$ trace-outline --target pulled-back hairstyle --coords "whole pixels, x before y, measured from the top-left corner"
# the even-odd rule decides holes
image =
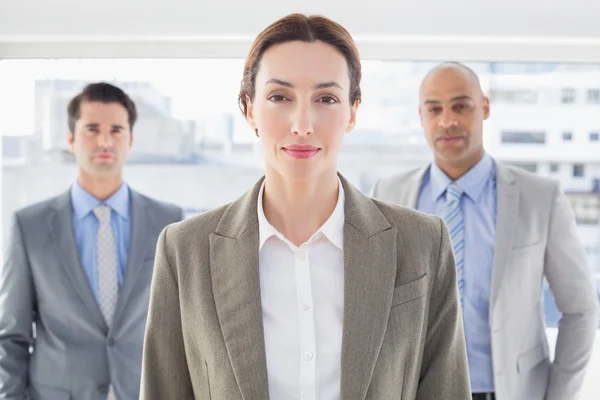
[[[271,46],[293,41],[300,41],[309,43],[320,41],[332,46],[345,57],[348,66],[350,82],[349,100],[351,105],[361,100],[361,91],[360,87],[361,75],[361,67],[359,53],[353,39],[346,29],[339,24],[323,16],[308,16],[301,14],[291,14],[278,20],[269,26],[256,37],[244,65],[243,77],[238,98],[239,105],[243,115],[247,116],[247,98],[254,101],[256,79],[262,56]]]

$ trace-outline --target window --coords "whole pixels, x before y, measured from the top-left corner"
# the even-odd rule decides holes
[[[578,224],[596,224],[600,222],[600,194],[567,194],[574,212],[576,220]],[[597,250],[598,246],[592,246]]]
[[[511,144],[544,144],[546,141],[546,132],[534,132],[512,131],[506,131],[502,133],[502,143]]]
[[[22,59],[0,60],[0,110],[11,110],[0,114],[0,134],[2,138],[2,245],[8,244],[11,214],[17,209],[64,191],[75,179],[76,167],[66,145],[66,101],[87,82],[105,80],[123,86],[135,99],[139,107],[139,120],[135,127],[132,153],[124,174],[132,187],[148,196],[181,206],[190,215],[224,204],[242,195],[264,172],[260,143],[236,106],[244,59],[171,59]],[[595,148],[584,135],[600,131],[589,104],[598,98],[585,87],[578,102],[576,89],[581,81],[600,88],[600,65],[505,63],[482,63],[468,64],[477,72],[484,87],[501,107],[494,108],[485,126],[485,136],[491,139],[490,154],[500,161],[511,162],[528,171],[547,173],[548,168],[567,190],[570,186],[582,191],[574,205],[580,235],[586,246],[600,247],[597,197],[591,200],[594,189],[600,194],[600,172],[586,152]],[[417,111],[420,80],[436,63],[423,62],[368,60],[362,60],[363,75],[361,85],[363,96],[355,130],[345,136],[338,163],[341,172],[362,191],[369,192],[375,179],[427,164],[433,159]],[[543,290],[545,322],[554,330],[559,316],[548,288]],[[600,274],[600,256],[597,250],[588,252],[588,263]],[[569,104],[567,113],[554,112],[560,103]],[[586,117],[586,121],[575,121],[571,112]],[[600,376],[597,367],[588,376]],[[571,162],[557,161],[567,155]],[[600,278],[596,278],[595,285],[600,289]]]
[[[567,89],[562,89],[561,102],[561,103],[566,104],[573,104],[575,103],[576,93],[575,89],[569,88],[565,88]]]
[[[590,104],[600,104],[600,89],[589,89],[587,92],[587,103]]]
[[[490,100],[493,102],[503,103],[518,104],[535,104],[537,101],[537,92],[532,90],[510,90],[494,89],[490,91]]]
[[[565,141],[572,141],[573,139],[573,133],[571,132],[563,132],[562,137],[564,142]]]
[[[522,75],[531,74],[533,75],[541,73],[547,73],[555,71],[558,67],[558,64],[546,63],[529,63],[507,62],[500,62],[496,63],[490,63],[490,72],[497,74],[517,74]]]
[[[600,250],[598,246],[585,246],[585,250],[586,254],[590,255],[594,255],[599,254],[599,250]]]
[[[594,142],[595,141],[599,141],[600,139],[600,132],[590,132],[589,136],[589,140]]]
[[[511,163],[511,165],[518,167],[530,172],[536,173],[537,171],[537,164],[533,163]]]

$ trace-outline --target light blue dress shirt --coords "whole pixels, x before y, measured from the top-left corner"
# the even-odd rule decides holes
[[[99,224],[97,219],[93,212],[94,208],[103,203],[111,208],[111,225],[117,248],[118,282],[120,288],[122,284],[129,252],[131,223],[130,218],[130,198],[128,186],[124,183],[111,197],[104,201],[100,201],[84,189],[77,182],[71,186],[71,197],[73,212],[74,233],[81,261],[93,292],[98,300],[97,259],[97,235]]]
[[[482,160],[455,182],[464,192],[461,203],[465,224],[465,254],[463,315],[472,393],[494,392],[493,370],[489,318],[489,312],[492,272],[496,231],[496,212],[497,208],[495,163],[486,152]],[[445,201],[445,190],[452,181],[434,162],[424,177],[421,187],[417,206],[419,211],[441,216]]]

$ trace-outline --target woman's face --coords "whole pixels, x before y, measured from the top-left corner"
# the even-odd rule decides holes
[[[350,81],[346,59],[333,47],[321,41],[310,43],[295,41],[273,46],[263,54],[255,82],[255,96],[253,101],[248,101],[247,118],[252,128],[257,129],[265,157],[267,171],[279,173],[283,178],[291,182],[307,182],[337,171],[337,158],[345,132],[349,132],[354,128],[357,104],[349,104]]]

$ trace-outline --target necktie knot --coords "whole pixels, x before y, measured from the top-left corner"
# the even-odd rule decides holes
[[[110,223],[111,215],[111,208],[106,205],[102,204],[94,208],[93,212],[98,220],[100,224],[105,224]]]
[[[460,200],[460,199],[464,192],[463,191],[456,183],[457,182],[453,182],[448,185],[448,186],[446,190],[446,200],[447,202],[456,201]]]

